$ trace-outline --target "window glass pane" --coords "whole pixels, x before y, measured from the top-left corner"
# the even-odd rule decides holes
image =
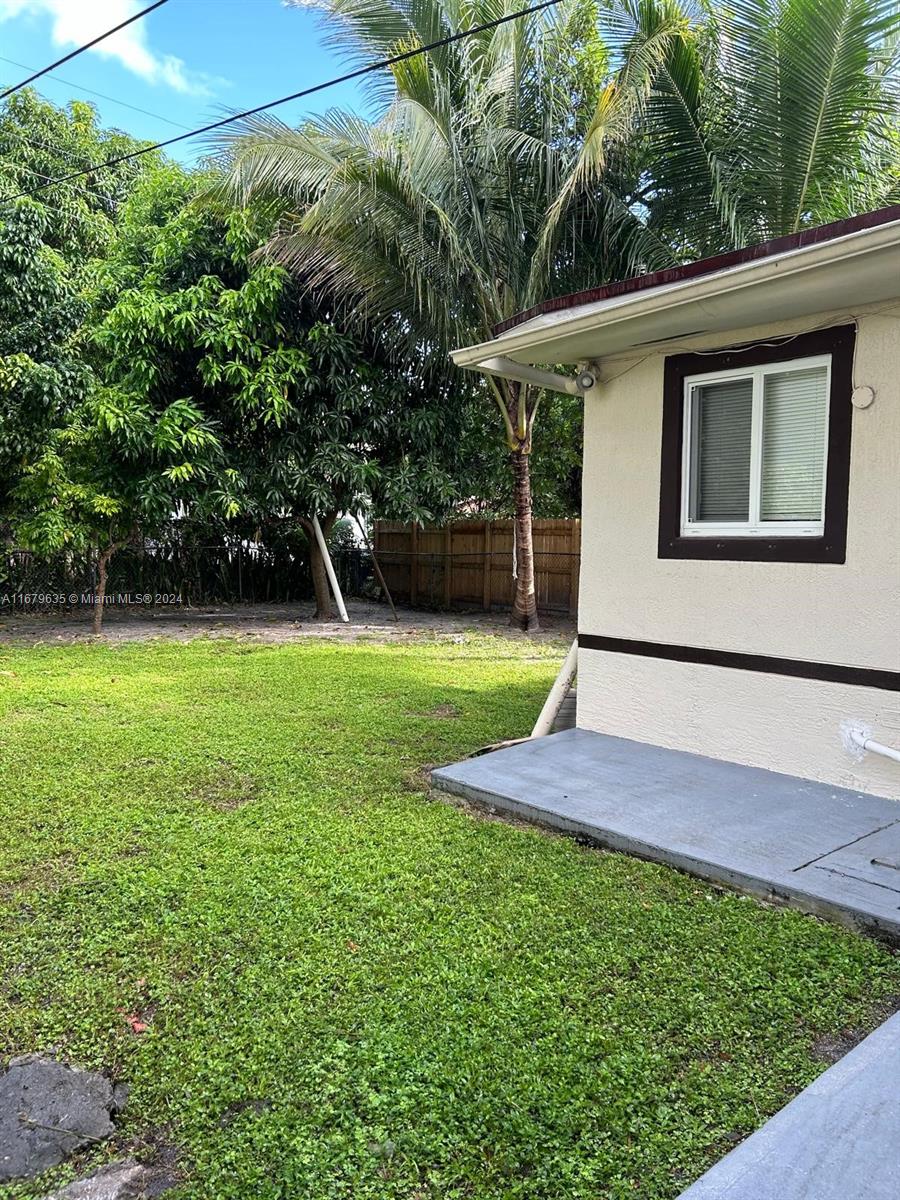
[[[823,485],[827,416],[827,368],[823,366],[767,374],[764,381],[763,444],[760,517],[764,521],[821,520],[823,515]]]
[[[692,520],[716,522],[746,521],[749,517],[749,494],[753,381],[748,378],[697,385],[693,389],[693,437],[692,456],[693,472],[690,514]]]

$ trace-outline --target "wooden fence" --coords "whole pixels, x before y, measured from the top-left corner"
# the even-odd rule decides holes
[[[514,595],[513,562],[513,522],[509,520],[488,521],[464,520],[437,527],[408,525],[381,521],[375,523],[374,548],[393,598],[414,607],[510,609]],[[580,520],[564,520],[537,520],[533,523],[536,598],[539,611],[577,613],[580,557]]]

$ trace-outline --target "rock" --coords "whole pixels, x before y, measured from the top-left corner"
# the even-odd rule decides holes
[[[106,1165],[87,1177],[76,1181],[48,1196],[43,1200],[144,1200],[147,1196],[160,1193],[150,1191],[151,1171],[131,1158]]]
[[[6,1071],[0,1074],[0,1181],[33,1176],[58,1164],[78,1149],[109,1137],[114,1129],[112,1117],[124,1101],[123,1089],[115,1088],[105,1075],[71,1066],[42,1055],[27,1055],[11,1060]]]

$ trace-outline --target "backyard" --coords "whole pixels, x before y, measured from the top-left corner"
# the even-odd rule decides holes
[[[665,869],[431,799],[426,770],[502,738],[527,734],[565,651],[562,639],[531,640],[474,631],[409,639],[406,643],[302,641],[286,644],[210,639],[0,648],[0,1049],[5,1056],[41,1050],[107,1072],[131,1088],[115,1138],[50,1176],[0,1187],[3,1200],[42,1195],[77,1169],[128,1153],[165,1162],[176,1180],[171,1197],[397,1200],[617,1198],[671,1199],[883,1016],[900,990],[900,964],[886,948],[793,911],[771,908]]]

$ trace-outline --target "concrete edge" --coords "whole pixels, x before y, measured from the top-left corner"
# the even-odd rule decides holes
[[[726,1196],[745,1197],[754,1193],[754,1173],[760,1165],[767,1169],[773,1161],[777,1163],[786,1138],[801,1136],[802,1127],[798,1130],[799,1115],[812,1107],[812,1119],[805,1122],[814,1127],[821,1121],[821,1108],[817,1106],[835,1099],[840,1102],[847,1087],[853,1086],[887,1055],[896,1056],[900,1041],[900,1012],[894,1012],[841,1058],[830,1066],[757,1129],[715,1163],[680,1195],[679,1200],[724,1200]],[[817,1181],[804,1175],[801,1184],[804,1195],[813,1196]],[[791,1182],[785,1177],[785,1196]],[[869,1194],[867,1189],[864,1193],[852,1192],[853,1196]],[[878,1196],[885,1196],[884,1191],[879,1187]]]
[[[454,777],[449,767],[432,770],[432,787],[439,792],[458,796],[477,807],[505,811],[533,825],[569,835],[599,847],[625,853],[649,862],[660,863],[713,884],[722,885],[771,903],[793,908],[812,916],[838,924],[855,932],[862,932],[894,946],[900,945],[900,914],[896,922],[885,922],[851,905],[841,905],[824,899],[800,888],[778,887],[768,881],[622,834],[602,829],[501,793],[487,790]]]

